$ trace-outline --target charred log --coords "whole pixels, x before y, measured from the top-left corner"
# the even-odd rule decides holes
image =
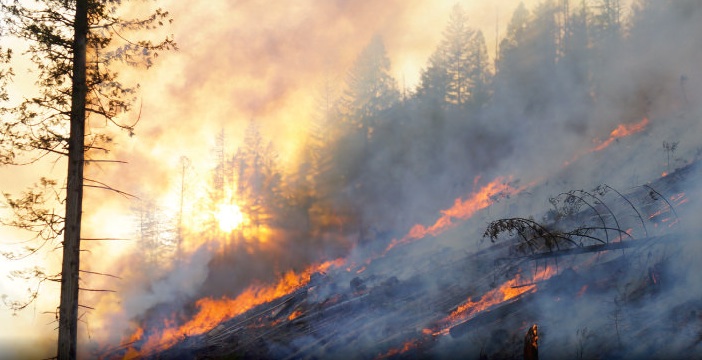
[[[538,360],[538,328],[536,324],[535,324],[530,327],[525,336],[524,343],[524,360]]]

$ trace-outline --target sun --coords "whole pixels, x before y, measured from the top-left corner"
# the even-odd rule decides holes
[[[240,207],[235,204],[222,204],[218,206],[218,208],[215,217],[218,223],[220,230],[226,233],[231,232],[242,224],[244,220],[244,216],[241,211]]]

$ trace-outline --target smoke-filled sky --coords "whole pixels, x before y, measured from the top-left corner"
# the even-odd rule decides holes
[[[129,162],[129,165],[104,165],[91,171],[120,189],[157,198],[176,187],[180,156],[188,156],[199,170],[211,168],[216,135],[223,128],[227,137],[226,150],[233,153],[249,120],[261,122],[264,136],[274,141],[283,161],[294,161],[299,139],[314,111],[315,98],[326,81],[342,84],[354,59],[375,34],[382,36],[392,63],[393,73],[401,88],[413,89],[417,83],[420,71],[437,45],[454,1],[413,0],[409,1],[306,1],[214,1],[202,2],[158,1],[154,4],[135,2],[134,14],[142,13],[139,7],[152,5],[170,10],[175,22],[165,30],[173,33],[180,49],[174,53],[161,54],[155,66],[147,70],[123,70],[124,79],[141,84],[140,109],[124,116],[125,123],[140,118],[135,137],[119,136],[111,157]],[[8,310],[1,310],[0,349],[8,351],[19,343],[38,344],[39,356],[51,355],[55,336],[52,311],[57,304],[57,285],[44,283],[39,301],[14,317]],[[122,237],[130,234],[130,202],[115,195],[88,191],[84,236]],[[471,26],[482,29],[493,55],[497,24],[501,34],[519,0],[497,1],[461,1],[471,20]],[[53,273],[60,259],[60,251],[50,251],[23,261],[3,266],[0,292],[12,298],[22,298],[30,285],[4,276],[9,270],[38,265]],[[32,169],[19,168],[3,169],[2,191],[17,191],[33,181],[35,174],[41,173],[60,178],[63,174],[63,162]],[[124,251],[125,245],[121,242],[106,249],[92,246],[92,253],[84,259],[85,269],[109,273],[112,257],[105,254]],[[22,70],[18,61],[15,92],[31,91],[31,77]],[[26,235],[2,228],[2,234],[13,243],[24,240]],[[13,45],[8,39],[2,39],[2,46]]]

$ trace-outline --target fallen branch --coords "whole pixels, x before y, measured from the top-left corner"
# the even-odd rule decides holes
[[[497,258],[494,262],[511,262],[517,260],[538,260],[565,256],[606,251],[623,249],[643,246],[660,241],[672,241],[675,239],[680,239],[680,236],[670,235],[666,235],[662,236],[652,237],[637,240],[633,240],[606,244],[599,244],[581,247],[566,249],[558,251],[539,253],[518,257]]]

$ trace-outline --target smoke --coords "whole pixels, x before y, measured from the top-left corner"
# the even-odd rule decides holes
[[[103,314],[92,330],[100,334],[105,334],[109,337],[100,340],[102,344],[119,344],[124,338],[126,330],[134,330],[134,323],[135,317],[155,317],[159,319],[170,316],[173,308],[178,308],[194,297],[208,275],[208,265],[213,255],[213,249],[203,246],[190,255],[187,259],[170,265],[165,273],[154,268],[142,265],[132,259],[125,259],[121,265],[124,269],[116,269],[118,273],[125,275],[125,280],[131,281],[129,286],[121,287],[118,294],[114,296],[103,297],[99,299],[98,308],[104,307],[111,310]],[[120,305],[116,309],[110,306],[116,302]],[[165,310],[159,310],[159,306],[166,306]],[[156,324],[147,323],[152,326]]]
[[[577,62],[526,86],[510,88],[494,95],[494,103],[470,117],[459,111],[438,113],[418,102],[407,101],[383,114],[389,122],[374,129],[372,146],[365,149],[361,138],[343,138],[334,143],[336,160],[342,163],[330,177],[348,181],[329,201],[352,207],[353,230],[326,231],[311,237],[294,226],[305,219],[293,216],[267,237],[269,242],[230,242],[225,256],[216,254],[220,247],[195,246],[196,251],[186,253],[182,263],[164,264],[157,276],[144,276],[145,267],[130,270],[139,247],[111,264],[123,278],[118,296],[101,298],[101,307],[120,301],[98,327],[111,335],[104,343],[118,344],[137,322],[154,325],[164,311],[189,316],[188,304],[201,296],[233,296],[254,282],[272,283],[278,274],[325,259],[347,254],[353,243],[369,243],[355,247],[347,257],[349,266],[374,258],[362,272],[340,269],[327,274],[340,293],[351,294],[353,278],[359,278],[379,301],[402,300],[395,310],[366,319],[344,318],[333,328],[338,336],[365,329],[352,344],[361,357],[377,357],[376,341],[391,329],[420,329],[439,311],[436,302],[423,308],[419,302],[446,296],[447,289],[482,291],[490,288],[491,261],[474,255],[488,245],[479,241],[487,221],[510,216],[541,217],[551,208],[547,198],[572,189],[590,189],[603,182],[619,189],[631,189],[698,158],[702,83],[701,46],[670,39],[696,39],[702,28],[701,9],[692,2],[680,2],[643,14],[634,12],[625,45],[605,48],[595,70],[597,89],[584,89],[582,79],[575,77]],[[145,120],[134,138],[122,137],[114,158],[130,158],[129,171],[101,169],[103,175],[118,179],[121,186],[158,197],[178,188],[178,159],[185,155],[194,160],[194,172],[205,174],[217,164],[212,151],[220,128],[231,134],[225,150],[233,154],[250,119],[262,126],[262,132],[276,144],[284,160],[297,159],[300,128],[311,120],[314,103],[307,84],[323,83],[325,73],[342,73],[374,34],[381,34],[394,64],[423,63],[439,39],[420,34],[416,43],[409,44],[409,26],[419,15],[432,18],[421,1],[384,3],[338,1],[315,4],[300,1],[281,12],[269,11],[271,4],[245,1],[223,4],[218,19],[196,4],[171,4],[179,26],[179,45],[188,52],[167,59],[143,77],[143,116]],[[672,314],[656,312],[658,308],[674,309],[698,298],[701,291],[695,281],[697,244],[686,242],[669,251],[657,245],[648,252],[630,252],[632,265],[609,290],[586,291],[584,297],[558,302],[558,291],[550,289],[533,299],[533,309],[518,314],[542,323],[544,348],[566,355],[581,343],[586,355],[601,343],[606,354],[651,355],[629,334],[646,321],[665,324]],[[515,188],[533,184],[510,198],[496,197],[497,203],[435,237],[424,239],[379,257],[389,240],[402,238],[413,224],[430,224],[458,198],[464,198],[498,176],[510,176]],[[651,267],[679,254],[665,272],[672,282],[661,295],[630,303],[622,299]],[[470,333],[468,342],[475,345],[467,351],[462,339],[440,338],[434,350],[437,356],[466,352],[475,356],[482,345],[489,351],[516,344],[498,340],[503,334],[498,327],[492,334]],[[619,125],[640,123],[644,117],[650,121],[644,131],[614,140],[605,150],[594,151]],[[685,207],[676,230],[696,239],[699,202]],[[289,355],[318,339],[302,335],[287,346],[271,342],[271,357]],[[692,202],[702,196],[698,172],[680,186]],[[585,275],[576,263],[571,265],[583,283],[595,283],[602,266]],[[660,346],[674,353],[690,343],[686,338]],[[662,141],[679,143],[669,166]],[[230,241],[189,233],[188,242]],[[338,347],[321,347],[316,355],[327,356]],[[392,53],[406,53],[423,59],[400,59]],[[505,322],[510,331],[523,325]],[[693,331],[697,323],[686,323],[686,331]],[[601,261],[617,259],[618,254],[609,254]],[[332,294],[333,290],[320,288],[318,294]],[[633,215],[626,225],[638,226]],[[468,256],[471,262],[458,266]],[[175,213],[173,200],[168,211]]]

